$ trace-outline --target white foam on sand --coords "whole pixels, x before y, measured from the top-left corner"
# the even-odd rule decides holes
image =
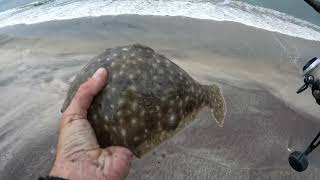
[[[296,37],[312,40],[320,41],[320,27],[306,21],[298,19],[292,16],[273,10],[260,7],[237,1],[227,0],[219,0],[208,2],[173,0],[160,0],[158,1],[144,0],[58,0],[53,1],[47,1],[36,6],[33,4],[0,12],[0,27],[2,27],[19,24],[31,24],[55,20],[62,20],[69,19],[92,16],[93,17],[107,15],[117,15],[128,14],[147,15],[170,16],[182,16],[200,19],[206,19],[220,21],[232,21],[255,27]]]

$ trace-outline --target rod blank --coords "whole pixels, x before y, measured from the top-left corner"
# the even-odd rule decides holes
[[[312,9],[315,9],[319,14],[320,12],[320,1],[318,0],[303,0],[306,2],[312,7],[314,8]]]

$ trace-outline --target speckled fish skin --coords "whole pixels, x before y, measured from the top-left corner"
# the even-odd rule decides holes
[[[108,49],[98,56],[94,58],[80,71],[71,84],[63,107],[62,112],[66,109],[78,88],[83,83],[100,67],[105,67],[108,71],[108,85],[95,97],[91,106],[88,112],[88,118],[96,134],[99,143],[101,147],[105,147],[113,145],[119,145],[129,148],[138,158],[157,147],[160,143],[176,134],[183,127],[190,122],[189,117],[206,105],[210,108],[213,116],[219,126],[223,126],[226,109],[224,98],[219,87],[215,84],[211,85],[202,85],[196,81],[182,69],[164,56],[157,53],[151,48],[137,44]]]

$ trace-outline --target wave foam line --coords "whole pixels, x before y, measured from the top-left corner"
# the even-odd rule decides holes
[[[211,2],[200,2],[176,0],[171,1],[131,0],[85,0],[72,1],[68,0],[58,0],[38,6],[29,6],[11,9],[0,13],[0,27],[2,27],[19,24],[32,24],[49,21],[71,19],[90,16],[94,17],[106,15],[115,15],[130,14],[145,15],[168,16],[182,16],[199,19],[204,19],[220,21],[231,21],[241,23],[250,26],[301,38],[312,40],[320,41],[320,27],[306,21],[298,19],[292,16],[273,10],[260,7],[237,1],[221,1],[213,3]]]

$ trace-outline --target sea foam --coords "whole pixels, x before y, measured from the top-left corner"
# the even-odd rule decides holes
[[[158,1],[152,0],[68,0],[57,0],[53,1],[46,1],[46,3],[38,3],[35,7],[35,3],[25,6],[8,10],[0,13],[0,27],[2,27],[19,24],[32,24],[49,21],[70,19],[90,16],[93,17],[107,15],[116,15],[129,14],[146,15],[169,16],[181,16],[199,19],[204,19],[220,21],[232,21],[255,27],[296,37],[312,40],[320,41],[320,27],[311,23],[277,11],[252,5],[238,1],[227,0],[204,2],[205,1],[160,0]]]

